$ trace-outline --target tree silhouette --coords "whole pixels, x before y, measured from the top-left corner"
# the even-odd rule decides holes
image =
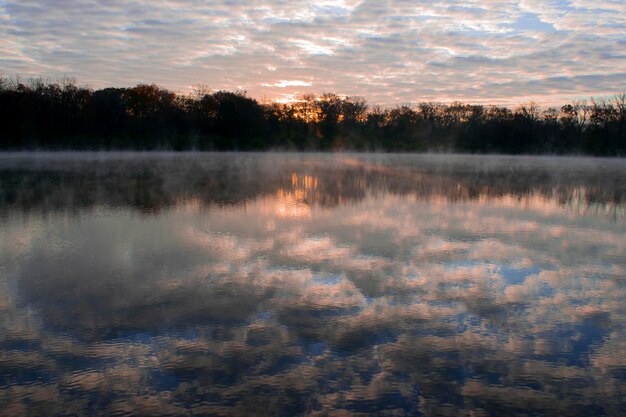
[[[260,103],[240,91],[213,91],[203,85],[197,85],[191,95],[176,94],[153,84],[142,84],[127,88],[106,88],[94,91],[77,85],[70,78],[54,82],[0,78],[0,149],[159,149],[250,150],[273,149],[322,150],[345,149],[399,151],[444,151],[522,153],[584,153],[596,155],[626,155],[626,92],[607,98],[592,98],[589,103],[580,100],[541,112],[535,102],[523,104],[513,111],[507,107],[491,106],[484,107],[457,102],[449,104],[423,102],[414,107],[402,106],[386,109],[376,106],[370,107],[364,99],[357,97],[343,97],[333,93],[302,96],[292,103]]]

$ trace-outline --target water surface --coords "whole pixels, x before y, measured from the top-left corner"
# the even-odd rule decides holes
[[[626,414],[626,160],[620,159],[417,155],[185,154],[0,154],[0,415],[211,415],[332,416],[357,415],[528,415],[617,416]]]

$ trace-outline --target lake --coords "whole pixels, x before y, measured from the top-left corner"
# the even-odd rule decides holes
[[[0,153],[0,416],[106,415],[325,416],[371,415],[478,416],[505,415],[626,416],[626,159],[439,155],[215,153]]]

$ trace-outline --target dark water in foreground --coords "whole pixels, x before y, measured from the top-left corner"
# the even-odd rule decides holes
[[[568,158],[231,154],[0,155],[0,415],[272,415],[346,416],[351,415],[537,415],[626,416],[626,160]]]

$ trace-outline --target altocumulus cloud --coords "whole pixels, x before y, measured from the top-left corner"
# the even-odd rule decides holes
[[[176,91],[189,91],[197,83],[217,89],[244,89],[253,97],[283,100],[299,94],[329,92],[364,96],[370,103],[386,105],[432,100],[447,101],[452,99],[507,104],[533,99],[548,103],[582,96],[611,94],[626,89],[626,3],[621,0],[495,0],[396,1],[352,0],[304,2],[263,1],[135,0],[128,1],[48,0],[0,0],[0,65],[4,76],[71,76],[94,87],[130,85],[141,82],[153,82]]]

